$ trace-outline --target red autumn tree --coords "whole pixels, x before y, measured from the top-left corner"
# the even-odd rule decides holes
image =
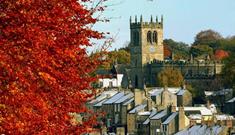
[[[215,59],[220,60],[221,60],[228,57],[229,55],[230,54],[226,51],[219,49],[220,50],[216,50],[214,55],[215,57]]]
[[[164,58],[170,58],[172,55],[172,53],[168,45],[165,44],[164,47]]]
[[[99,39],[103,37],[101,33],[95,31],[90,27],[98,20],[92,16],[97,11],[103,10],[103,7],[97,6],[94,8],[88,8],[90,4],[91,0],[0,0],[0,55],[0,133],[10,134],[81,134],[89,131],[96,122],[94,121],[95,117],[91,113],[84,105],[88,98],[92,96],[90,84],[97,78],[90,76],[95,69],[98,61],[92,58],[87,55],[85,47],[91,45],[90,39],[94,38]],[[68,113],[75,113],[82,114],[83,119],[75,124],[71,123],[71,117]],[[98,5],[105,1],[100,0]],[[87,6],[84,5],[89,2]]]

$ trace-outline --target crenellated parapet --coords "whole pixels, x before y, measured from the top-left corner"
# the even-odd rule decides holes
[[[221,61],[180,61],[182,60],[174,61],[163,61],[155,60],[154,58],[154,60],[147,63],[147,65],[154,65],[152,66],[157,65],[169,65],[167,64],[174,65],[223,65],[223,62]]]
[[[139,21],[138,20],[137,16],[135,16],[134,21],[132,21],[132,17],[130,17],[130,27],[131,29],[138,28],[150,28],[148,27],[153,28],[163,28],[163,16],[161,16],[161,21],[158,20],[158,17],[155,18],[155,20],[154,22],[152,15],[151,18],[149,22],[145,22],[144,23],[143,18],[141,14]]]

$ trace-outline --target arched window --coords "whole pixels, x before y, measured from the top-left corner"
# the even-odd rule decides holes
[[[135,88],[139,87],[138,86],[138,76],[136,74],[135,79]]]
[[[158,36],[156,31],[154,31],[153,36],[153,42],[157,43],[157,38]]]
[[[132,40],[134,45],[137,46],[139,45],[139,32],[138,31],[134,31],[132,34]]]
[[[152,32],[150,31],[148,31],[147,36],[147,42],[152,43]]]

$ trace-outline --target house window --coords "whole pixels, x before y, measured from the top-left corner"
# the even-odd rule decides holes
[[[167,125],[163,125],[163,132],[167,132]]]
[[[120,112],[120,104],[117,104],[117,111]]]
[[[136,125],[137,129],[143,128],[142,125],[142,123],[137,123]]]
[[[103,87],[103,81],[100,82],[100,87]]]
[[[114,112],[118,111],[117,110],[117,105],[115,103],[114,108]]]
[[[152,32],[150,31],[148,31],[147,36],[147,41],[148,43],[152,43]]]
[[[116,125],[119,121],[119,114],[115,114],[115,123]]]
[[[109,87],[112,88],[113,86],[113,82],[111,80],[109,83]]]
[[[154,31],[153,36],[153,42],[157,43],[157,33],[158,32]]]

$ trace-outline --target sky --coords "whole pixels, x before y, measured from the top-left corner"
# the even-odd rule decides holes
[[[194,41],[194,38],[197,33],[203,30],[212,29],[218,32],[225,37],[235,35],[235,0],[109,0],[108,5],[109,5],[103,16],[110,19],[110,23],[98,24],[94,27],[99,31],[110,32],[112,37],[114,37],[115,41],[112,45],[111,49],[119,48],[124,46],[124,44],[130,41],[130,35],[129,20],[131,15],[133,21],[136,14],[139,20],[140,15],[143,15],[143,20],[147,22],[150,21],[150,16],[153,15],[153,17],[157,16],[160,18],[162,14],[164,18],[164,39],[169,38],[177,41],[181,41],[190,44]]]

